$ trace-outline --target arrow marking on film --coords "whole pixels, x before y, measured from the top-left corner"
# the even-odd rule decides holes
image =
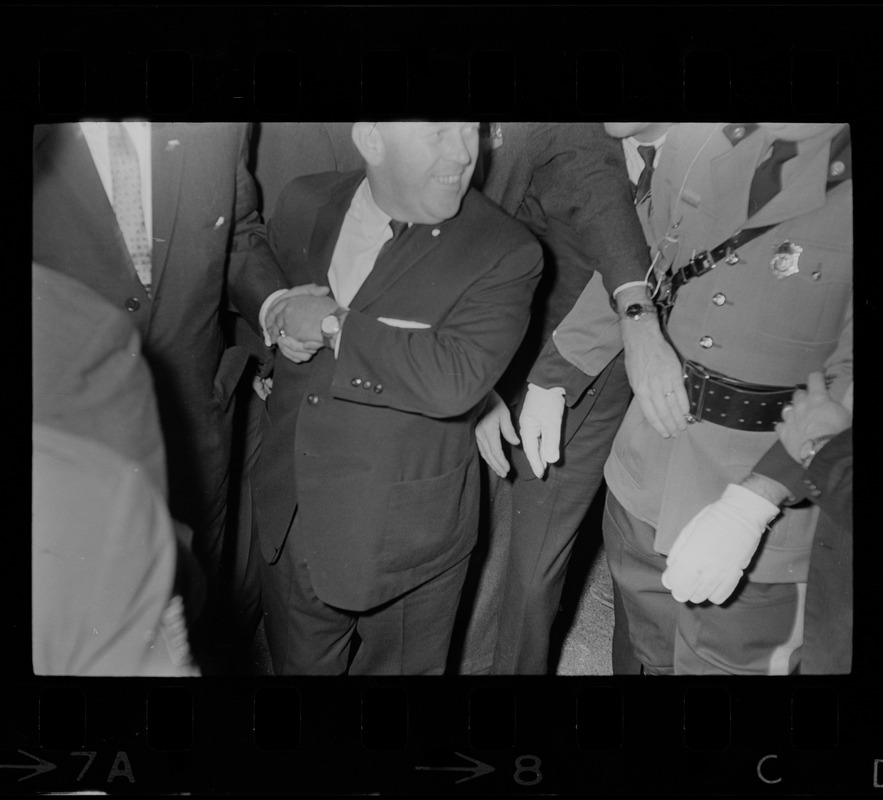
[[[474,759],[461,753],[455,752],[456,755],[471,762],[475,766],[458,766],[446,767],[416,766],[415,769],[420,770],[455,771],[461,771],[472,772],[473,774],[456,781],[455,783],[459,783],[488,774],[496,770],[494,767]]]
[[[35,777],[36,775],[56,769],[56,765],[43,759],[19,749],[19,753],[32,759],[37,763],[20,765],[0,765],[0,769],[6,768],[11,769],[20,769],[33,770],[33,772],[18,779],[19,782],[29,778]]]

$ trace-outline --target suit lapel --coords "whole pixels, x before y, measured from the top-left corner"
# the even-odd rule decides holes
[[[830,141],[810,152],[800,153],[790,162],[785,163],[783,171],[783,189],[754,215],[749,222],[750,227],[757,227],[784,222],[823,207],[826,201],[826,180],[830,149]],[[793,181],[786,180],[789,167],[797,174]]]
[[[152,196],[153,222],[152,263],[152,283],[155,291],[160,281],[168,258],[169,246],[176,218],[186,150],[189,143],[184,133],[186,129],[181,126],[173,126],[151,122]]]
[[[717,218],[715,228],[711,237],[715,244],[728,238],[745,226],[750,188],[755,170],[768,144],[768,139],[761,131],[757,131],[734,146],[724,139],[725,151],[711,161],[710,168],[714,201],[713,205]]]
[[[404,274],[412,268],[447,235],[452,235],[445,223],[437,225],[428,225],[416,224],[402,233],[400,239],[385,253],[378,258],[372,270],[351,302],[349,307],[355,310],[363,310],[381,295]],[[435,236],[432,231],[439,231]]]
[[[95,234],[108,248],[115,247],[118,252],[118,263],[126,265],[131,275],[137,281],[137,274],[115,214],[80,126],[76,123],[49,126],[50,130],[38,147],[47,154],[48,162],[60,181],[64,183],[77,205],[94,211]],[[117,263],[117,259],[111,258],[111,263]]]
[[[363,172],[357,172],[343,180],[333,189],[329,202],[318,209],[309,245],[308,271],[312,282],[325,286],[329,286],[328,273],[333,255],[346,214],[349,208],[356,190],[365,176]]]

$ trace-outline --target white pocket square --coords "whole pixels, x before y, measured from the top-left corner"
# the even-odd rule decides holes
[[[431,324],[416,321],[412,321],[392,318],[379,317],[378,321],[390,326],[401,328],[416,329],[427,329],[431,328]]]

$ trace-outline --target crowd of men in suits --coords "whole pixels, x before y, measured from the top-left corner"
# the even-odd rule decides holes
[[[852,210],[850,131],[846,125],[781,123],[539,123],[397,122],[234,124],[169,124],[128,121],[39,125],[34,141],[34,669],[39,674],[242,674],[260,621],[276,675],[443,674],[466,575],[480,536],[487,552],[459,668],[462,674],[545,674],[550,639],[573,544],[592,500],[607,482],[602,541],[613,580],[614,674],[769,674],[849,672],[851,660],[852,352]]]

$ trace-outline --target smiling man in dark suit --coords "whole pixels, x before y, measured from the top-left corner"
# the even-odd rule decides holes
[[[477,156],[478,134],[475,123],[388,122],[354,124],[353,138],[366,163],[365,172],[311,176],[293,181],[281,195],[269,227],[271,245],[293,289],[268,310],[267,325],[285,358],[277,357],[254,484],[258,532],[266,559],[264,602],[267,637],[277,674],[425,674],[443,672],[459,595],[477,532],[479,483],[473,428],[485,398],[508,364],[526,329],[531,298],[541,270],[541,248],[525,229],[468,187]]]
[[[193,528],[195,552],[207,574],[212,595],[217,598],[225,526],[233,392],[249,357],[243,347],[226,348],[219,319],[229,302],[258,332],[262,307],[273,292],[288,286],[267,244],[257,211],[254,184],[246,167],[250,127],[242,124],[168,124],[129,121],[80,123],[38,126],[35,132],[33,206],[33,260],[78,279],[126,313],[139,332],[156,391],[168,462],[171,514]]]

